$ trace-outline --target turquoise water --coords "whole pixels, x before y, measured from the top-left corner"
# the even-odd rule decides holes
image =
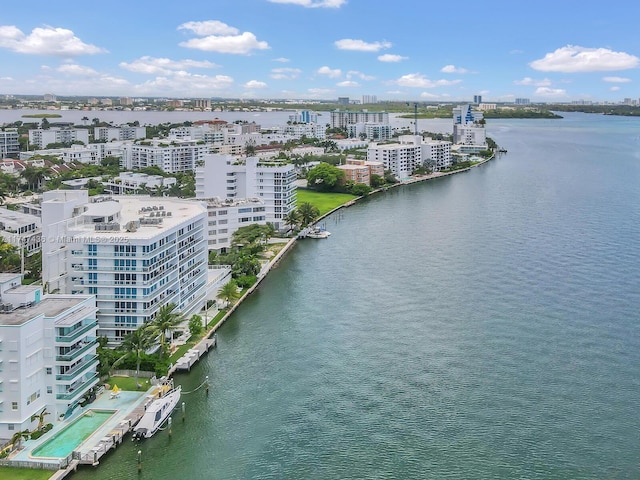
[[[177,479],[604,479],[640,479],[639,437],[640,361],[640,119],[574,114],[562,120],[488,121],[489,134],[509,152],[472,172],[392,190],[339,212],[325,221],[330,239],[300,241],[218,334],[218,345],[187,375],[175,376],[185,392],[194,390],[208,374],[211,386],[208,397],[202,390],[183,396],[187,418],[174,421],[172,437],[165,431],[138,445],[127,441],[103,459],[98,469],[80,469],[71,480]],[[142,451],[142,472],[137,476],[136,451]]]
[[[70,454],[113,415],[116,411],[93,410],[89,410],[81,416],[33,451],[31,455],[34,457],[57,458],[65,458]]]

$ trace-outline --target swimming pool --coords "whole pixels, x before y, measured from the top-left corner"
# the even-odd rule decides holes
[[[36,457],[57,458],[64,458],[73,452],[73,450],[83,442],[110,418],[117,411],[113,410],[95,410],[91,409],[84,413],[78,418],[33,451],[30,456]]]

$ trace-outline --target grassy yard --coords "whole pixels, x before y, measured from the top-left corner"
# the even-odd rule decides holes
[[[117,385],[120,390],[131,391],[138,391],[141,389],[138,389],[134,377],[112,376],[104,383],[108,383],[112,389],[114,385]],[[144,386],[148,379],[146,378],[139,377],[138,381]]]
[[[22,468],[4,467],[0,467],[0,479],[23,480],[45,480],[50,478],[57,471]]]
[[[312,190],[298,189],[297,192],[297,205],[307,202],[317,207],[321,215],[326,213],[343,204],[356,198],[354,195],[342,193],[327,193],[317,192]]]

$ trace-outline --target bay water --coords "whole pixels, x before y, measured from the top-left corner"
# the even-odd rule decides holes
[[[171,437],[166,430],[138,445],[129,440],[101,460],[99,468],[81,468],[71,480],[94,479],[555,479],[640,479],[640,326],[640,119],[565,113],[562,120],[488,120],[488,134],[509,152],[467,173],[393,189],[373,196],[324,220],[330,239],[300,241],[218,333],[218,346],[189,373],[174,377],[188,393],[208,378],[212,388],[183,395],[187,413],[175,412]],[[142,471],[137,473],[137,450],[142,452]]]

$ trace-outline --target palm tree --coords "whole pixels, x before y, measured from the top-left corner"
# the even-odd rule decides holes
[[[317,207],[308,202],[303,202],[297,209],[300,216],[302,226],[305,227],[315,221],[319,215],[319,211]]]
[[[157,338],[155,332],[145,326],[143,326],[125,336],[122,343],[122,346],[127,353],[113,364],[112,369],[122,360],[131,354],[135,356],[136,360],[136,368],[135,379],[137,387],[140,388],[141,386],[138,382],[138,377],[142,356],[145,352],[153,347],[156,343]]]
[[[221,287],[218,293],[218,297],[222,298],[226,303],[227,305],[233,301],[238,298],[237,284],[236,284],[235,280],[231,280]]]
[[[161,306],[151,324],[151,328],[157,333],[159,333],[159,337],[161,348],[161,352],[165,352],[167,333],[168,332],[171,337],[171,332],[181,323],[185,322],[185,317],[179,312],[175,311],[177,305],[173,303]]]
[[[283,218],[283,222],[290,227],[290,229],[296,228],[300,223],[301,222],[301,218],[299,212],[296,210],[291,210],[289,213],[285,214]]]
[[[24,431],[19,431],[13,434],[12,438],[11,438],[10,442],[12,445],[12,450],[16,450],[20,448],[23,439],[28,441],[30,433],[29,430],[22,430]]]
[[[49,169],[45,167],[36,167],[29,165],[23,170],[21,174],[27,183],[29,190],[36,190],[40,187],[42,180],[46,177],[49,172]]]
[[[51,413],[47,411],[46,407],[39,413],[41,414],[35,414],[31,416],[31,421],[38,419],[38,425],[36,429],[36,431],[37,431],[41,430],[44,426],[44,418]]]

